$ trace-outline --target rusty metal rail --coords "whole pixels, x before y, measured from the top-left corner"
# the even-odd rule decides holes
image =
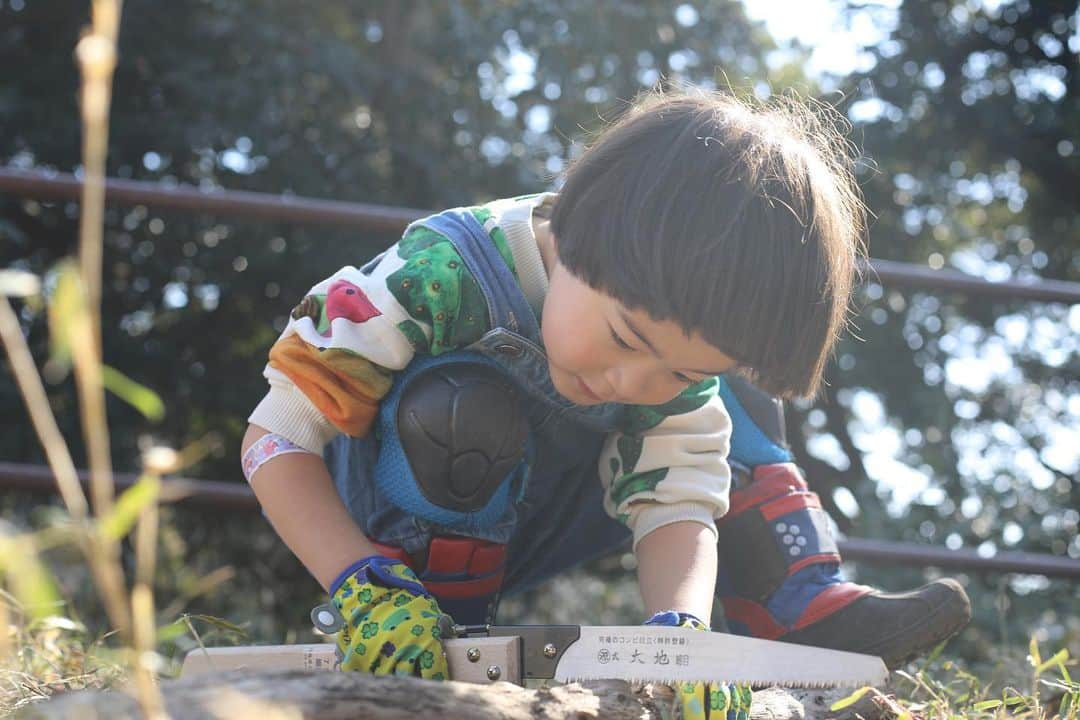
[[[424,210],[243,191],[222,190],[204,191],[191,186],[168,186],[161,183],[116,179],[107,179],[106,201],[123,204],[144,204],[158,207],[295,223],[347,226],[379,232],[399,232],[410,222],[432,212]],[[970,295],[1051,302],[1080,303],[1080,283],[1046,279],[1030,282],[1015,280],[995,282],[949,269],[936,270],[917,264],[871,259],[868,275],[894,287],[929,288],[961,292]],[[77,201],[82,182],[73,174],[0,168],[0,193],[22,197],[60,201]]]
[[[339,201],[307,198],[285,194],[280,195],[236,190],[201,190],[189,185],[168,185],[161,183],[108,178],[106,188],[106,202],[131,205],[143,205],[265,220],[358,227],[374,231],[400,232],[411,221],[430,214],[423,210]],[[67,173],[22,170],[0,167],[0,193],[49,201],[79,201],[83,181],[74,175]]]
[[[841,552],[848,561],[924,567],[930,566],[948,570],[1034,574],[1080,581],[1080,560],[1054,555],[1017,552],[1000,553],[987,558],[970,549],[950,550],[945,548],[881,540],[850,539],[839,542]],[[247,484],[177,478],[163,481],[162,500],[192,509],[257,511],[260,506]],[[53,476],[48,467],[26,464],[0,463],[0,487],[39,493],[54,493],[58,490]],[[116,473],[115,480],[118,491],[130,487],[137,479],[136,475]],[[79,474],[84,487],[88,487],[88,474],[84,471]]]
[[[258,502],[247,484],[180,478],[163,479],[160,497],[162,502],[173,503],[184,507],[201,509],[254,511],[258,509]],[[43,494],[59,493],[55,478],[49,467],[30,464],[0,462],[0,488]],[[129,473],[114,473],[114,481],[117,491],[123,491],[135,484],[139,476]],[[80,469],[79,478],[85,492],[89,488],[89,472]]]
[[[189,186],[170,186],[154,182],[108,179],[106,196],[109,203],[150,205],[156,207],[283,222],[348,226],[376,232],[399,232],[410,222],[430,213],[424,210],[243,191],[205,191]],[[1054,555],[1011,552],[985,557],[970,549],[957,550],[888,541],[851,539],[839,543],[848,560],[983,572],[1027,573],[1080,581],[1080,560]],[[868,275],[888,286],[948,290],[987,297],[1069,303],[1080,303],[1080,283],[1053,280],[993,282],[953,270],[934,270],[917,264],[871,259]],[[161,500],[189,507],[212,509],[257,511],[259,503],[245,484],[177,478],[164,481]],[[78,201],[82,182],[77,176],[66,173],[0,168],[0,193],[49,201]],[[56,493],[55,479],[48,467],[0,462],[0,487],[40,493]],[[130,474],[115,474],[118,490],[131,486],[137,477]],[[79,476],[85,485],[89,480],[84,472]]]

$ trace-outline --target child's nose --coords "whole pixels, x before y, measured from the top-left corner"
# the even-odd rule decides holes
[[[609,382],[615,392],[617,402],[632,403],[648,395],[655,379],[654,374],[646,367],[634,365],[625,365],[613,369],[609,374]]]

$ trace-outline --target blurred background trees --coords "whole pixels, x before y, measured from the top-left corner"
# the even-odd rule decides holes
[[[567,159],[634,94],[663,78],[766,95],[792,86],[835,106],[855,124],[851,137],[864,153],[858,172],[875,218],[870,233],[871,256],[964,270],[991,279],[1043,277],[1080,281],[1080,96],[1077,92],[1078,4],[1061,0],[891,2],[846,6],[839,19],[874,36],[845,73],[812,71],[812,48],[776,40],[739,2],[491,2],[306,4],[268,0],[187,0],[172,3],[126,2],[112,112],[109,176],[424,208],[442,208],[554,187]],[[1018,549],[1080,557],[1080,429],[1080,307],[893,289],[870,280],[860,292],[857,331],[842,344],[820,399],[791,406],[788,435],[812,481],[850,535],[979,548],[984,553]],[[242,482],[236,457],[247,414],[266,389],[260,369],[289,309],[311,285],[343,264],[357,264],[394,240],[392,236],[114,205],[109,209],[104,284],[104,360],[163,395],[168,417],[154,427],[120,402],[110,407],[115,464],[133,469],[139,444],[149,438],[178,446],[211,435],[221,449],[186,474]],[[77,72],[70,54],[86,19],[58,0],[3,0],[0,14],[0,162],[19,168],[78,170]],[[197,595],[202,573],[227,562],[240,574],[187,606],[247,623],[260,641],[300,632],[317,589],[257,517],[207,521],[178,510],[166,532],[162,584],[182,598]],[[974,654],[999,641],[1023,641],[1035,626],[1052,642],[1079,642],[1071,586],[1042,577],[969,577],[979,622],[962,647]],[[0,265],[42,273],[75,248],[77,205],[0,197]],[[43,461],[8,372],[0,372],[0,460]],[[80,457],[71,379],[53,376],[52,403]],[[887,567],[859,567],[858,578],[894,588],[918,582],[924,573]],[[22,320],[43,363],[47,356],[45,317],[26,307]],[[19,517],[33,501],[7,495],[5,515]],[[592,572],[625,572],[608,562]]]

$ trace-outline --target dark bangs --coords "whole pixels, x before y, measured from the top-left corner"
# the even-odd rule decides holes
[[[561,262],[575,275],[629,307],[644,310],[657,320],[671,320],[738,361],[762,388],[777,395],[811,395],[816,391],[827,357],[845,320],[862,228],[860,204],[850,173],[822,158],[819,150],[794,131],[789,112],[768,114],[722,95],[660,97],[639,105],[606,131],[570,168],[551,219]]]

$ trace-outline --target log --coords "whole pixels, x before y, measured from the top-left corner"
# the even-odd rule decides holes
[[[607,720],[660,720],[671,715],[671,691],[666,687],[649,685],[632,687],[623,681],[603,681],[526,689],[506,682],[484,685],[455,682],[435,683],[413,679],[354,673],[339,673],[281,670],[256,673],[237,671],[160,682],[167,713],[174,720],[287,720],[407,720],[436,717],[440,720],[584,720],[592,717]],[[15,717],[24,720],[139,720],[142,716],[134,697],[121,690],[85,690],[62,694],[22,709]],[[847,690],[786,691],[777,687],[755,691],[752,720],[818,720],[856,716],[849,712],[835,715],[827,712],[828,704],[849,694]],[[864,718],[884,717],[862,706]]]

